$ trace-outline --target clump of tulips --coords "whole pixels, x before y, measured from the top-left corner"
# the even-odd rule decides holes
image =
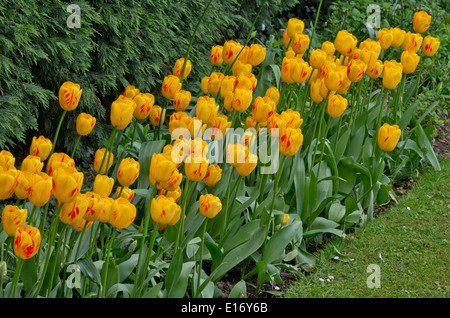
[[[234,266],[244,263],[243,278],[258,274],[258,288],[263,282],[277,283],[280,268],[284,266],[294,270],[313,266],[305,261],[304,243],[326,232],[344,236],[345,226],[359,223],[366,207],[368,218],[382,183],[386,156],[394,152],[399,143],[406,144],[398,123],[403,113],[402,95],[406,76],[414,73],[422,56],[432,57],[439,48],[439,40],[423,33],[429,28],[431,17],[423,11],[414,15],[412,32],[395,28],[379,30],[376,39],[358,39],[346,30],[340,30],[333,41],[324,41],[319,48],[311,48],[312,38],[304,33],[305,23],[297,18],[290,19],[282,35],[283,53],[279,67],[279,84],[260,88],[264,95],[256,96],[268,48],[256,43],[229,41],[211,48],[211,72],[202,77],[200,85],[202,94],[192,103],[192,93],[182,87],[195,64],[186,56],[175,61],[172,73],[164,77],[160,90],[162,100],[133,86],[127,86],[110,107],[111,136],[104,145],[97,149],[91,165],[96,174],[90,188],[73,158],[79,141],[96,127],[96,117],[81,112],[76,119],[77,142],[70,155],[55,148],[61,123],[77,107],[82,96],[82,89],[77,83],[64,82],[59,91],[59,103],[63,112],[53,141],[43,136],[34,137],[27,157],[18,166],[12,153],[5,150],[0,151],[0,200],[11,203],[2,207],[2,259],[14,273],[6,297],[28,296],[60,297],[83,296],[111,297],[121,291],[131,297],[185,297],[211,297],[211,288]],[[85,277],[75,294],[60,282],[67,276],[65,268],[71,264],[83,265]],[[18,286],[24,262],[34,257],[40,268],[33,282],[18,294]],[[139,139],[138,157],[127,151],[120,152],[113,146],[125,135],[129,136],[125,149],[134,149]],[[136,132],[143,126],[150,126],[145,141]],[[395,48],[403,49],[399,61],[390,58]],[[373,101],[373,87],[378,84],[381,88],[380,97]],[[114,280],[119,265],[128,276]],[[361,185],[346,173],[361,173]],[[395,97],[388,109],[385,100],[389,92]],[[277,169],[263,173],[273,161]],[[252,262],[258,265],[246,272],[246,266]],[[128,250],[123,250],[119,242],[127,242]],[[236,140],[233,134],[236,129],[242,129]],[[203,266],[207,260],[212,264],[208,270]],[[261,150],[265,147],[270,149],[271,156]],[[296,264],[278,266],[284,261]]]

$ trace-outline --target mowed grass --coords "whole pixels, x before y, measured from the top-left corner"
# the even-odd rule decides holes
[[[350,234],[344,239],[334,239],[317,254],[318,258],[313,272],[298,279],[285,293],[285,298],[374,298],[446,298],[450,296],[450,239],[449,230],[450,208],[450,159],[441,162],[442,171],[437,172],[431,168],[418,178],[412,189],[402,196],[398,204],[394,205],[384,214]],[[377,289],[374,269],[371,266],[379,269],[380,284]]]

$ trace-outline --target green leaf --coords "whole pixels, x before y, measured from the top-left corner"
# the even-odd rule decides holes
[[[328,219],[337,223],[338,223],[342,220],[346,213],[346,209],[344,205],[340,204],[340,202],[334,202],[330,207],[328,213]]]
[[[167,297],[172,298],[181,298],[185,295],[189,279],[189,275],[190,275],[196,263],[196,262],[192,261],[183,264],[179,275],[176,281],[176,284],[171,288],[169,293],[168,293]]]
[[[129,276],[137,265],[139,255],[137,254],[133,254],[128,260],[119,264],[118,265],[119,272],[120,278],[120,283],[124,282]]]
[[[295,221],[283,227],[272,236],[269,240],[263,252],[262,260],[268,263],[271,263],[283,257],[286,246],[292,241],[297,241],[302,238],[302,234],[303,230],[301,221]]]
[[[421,148],[425,148],[427,151],[425,155],[425,157],[433,167],[436,171],[440,171],[441,169],[439,161],[437,158],[433,148],[420,123],[417,122],[417,119],[413,118],[413,121],[417,128],[416,130],[417,132],[418,137],[417,141],[419,145]]]
[[[165,140],[158,140],[156,141],[150,141],[142,143],[139,153],[139,158],[138,158],[140,165],[140,169],[139,176],[137,182],[137,188],[144,189],[150,186],[149,176],[151,159],[153,154],[161,152],[165,144]]]
[[[247,298],[246,284],[244,280],[241,280],[233,287],[228,296],[228,298]]]

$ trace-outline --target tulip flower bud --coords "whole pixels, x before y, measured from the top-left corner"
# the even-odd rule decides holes
[[[401,134],[401,130],[400,130],[398,125],[392,125],[392,126],[386,123],[381,127],[380,128],[378,134],[378,144],[380,149],[387,152],[394,150],[400,138]]]
[[[288,127],[283,129],[280,135],[279,146],[279,151],[285,156],[291,156],[295,155],[302,145],[303,141],[303,136],[302,132],[300,128],[294,128]]]
[[[112,166],[114,160],[114,156],[112,152],[108,151],[107,152],[105,148],[101,148],[96,151],[94,158],[93,167],[96,172],[100,174],[106,174]],[[100,172],[100,168],[101,166],[101,170]],[[102,164],[103,161],[103,166]]]
[[[309,58],[309,63],[313,69],[319,69],[324,63],[327,57],[327,53],[324,50],[320,49],[315,49],[311,51],[310,60]]]
[[[392,28],[390,29],[393,36],[393,39],[391,45],[393,47],[398,47],[402,45],[404,41],[404,36],[405,38],[406,31],[399,28]]]
[[[38,156],[28,155],[22,162],[21,166],[21,170],[23,171],[27,171],[32,173],[36,173],[41,171],[44,165],[44,164]]]
[[[289,214],[286,213],[282,215],[281,222],[281,226],[285,226],[289,221],[290,217]]]
[[[20,172],[13,166],[4,166],[0,165],[0,185],[1,183],[0,192],[0,200],[4,200],[10,198],[14,193],[18,185],[18,180]]]
[[[422,35],[419,33],[415,33],[407,32],[404,38],[403,47],[404,51],[412,51],[416,53],[418,53],[417,52],[421,46],[423,41]]]
[[[201,156],[192,154],[186,159],[185,164],[185,173],[186,177],[192,181],[201,181],[205,176],[208,168],[209,162],[204,156]]]
[[[223,46],[219,45],[217,45],[212,47],[210,55],[210,60],[212,64],[216,66],[220,66],[223,62],[222,54],[223,50]]]
[[[349,62],[347,69],[347,73],[348,79],[352,82],[359,82],[363,77],[367,68],[367,64],[363,61],[358,59],[354,59]]]
[[[170,99],[174,98],[176,93],[181,89],[181,87],[180,78],[174,75],[169,75],[164,78],[162,88],[162,93],[165,98]]]
[[[15,162],[15,158],[10,151],[2,150],[0,152],[0,166],[14,166]],[[30,153],[30,154],[35,155],[37,154]]]
[[[288,20],[287,29],[287,35],[292,39],[294,38],[296,34],[300,34],[303,32],[304,28],[304,22],[301,20],[296,18],[292,18]]]
[[[128,227],[134,220],[136,216],[136,207],[127,200],[123,198],[118,198],[112,203],[110,211],[110,217],[109,221],[112,226],[116,228],[121,229]]]
[[[151,206],[151,214],[153,221],[159,224],[172,225],[176,224],[180,218],[181,214],[181,207],[175,203],[173,197],[167,197],[160,194],[156,199],[152,199]]]
[[[395,89],[396,86],[400,83],[402,75],[402,64],[394,60],[390,60],[392,61],[386,61],[384,62],[383,71],[383,80],[382,82],[384,87],[388,89]]]
[[[250,105],[252,101],[252,90],[247,89],[243,88],[236,88],[233,95],[231,99],[230,108],[231,110],[235,110],[239,112],[243,112],[247,110]]]
[[[203,182],[209,187],[215,186],[220,180],[221,180],[223,171],[222,170],[219,165],[215,164],[208,166],[206,174],[204,178],[203,177]]]
[[[440,43],[439,39],[428,35],[424,38],[422,46],[422,51],[424,55],[430,57],[434,55],[439,48],[440,44]]]
[[[179,58],[176,62],[173,69],[173,75],[179,77],[177,78],[181,78],[183,67],[185,60],[184,58]],[[183,76],[183,80],[184,79],[188,76],[191,71],[192,67],[191,61],[189,60],[187,60]]]
[[[401,55],[401,59],[400,60],[402,65],[403,71],[403,73],[408,74],[410,74],[414,72],[420,60],[420,56],[416,53],[411,51],[403,51]]]
[[[262,46],[259,44],[251,44],[250,47],[248,55],[248,63],[254,66],[256,66],[260,64],[264,61],[266,54],[266,48]]]
[[[90,221],[95,221],[99,220],[99,217],[103,210],[103,208],[104,202],[99,194],[92,192],[87,192],[86,194],[85,192],[85,197],[88,204],[87,207],[86,211],[83,217],[85,220]]]
[[[248,129],[243,133],[240,143],[249,148],[249,151],[256,152],[257,148],[257,131],[255,128],[252,128]]]
[[[173,171],[177,168],[176,164],[172,161],[167,159],[167,157],[163,154],[153,154],[152,157],[150,167],[150,177],[158,182],[160,182],[168,179],[171,175]]]
[[[63,83],[59,90],[59,103],[61,107],[62,108],[66,111],[72,111],[77,108],[82,93],[82,89],[80,89],[80,85],[74,83],[69,81],[68,81],[64,83]]]
[[[30,186],[28,194],[28,199],[33,205],[37,207],[41,207],[48,203],[53,195],[53,178],[48,176],[47,174],[40,172],[42,173],[37,173],[30,176]]]
[[[244,89],[254,91],[255,88],[257,83],[257,80],[254,74],[250,73],[241,73],[236,77],[234,89]]]
[[[83,218],[80,219],[73,223],[71,225],[75,231],[80,232],[84,230],[86,230],[90,228],[94,222],[95,221],[88,221]]]
[[[275,110],[275,103],[270,99],[271,98],[266,96],[264,97],[258,96],[255,100],[253,104],[252,111],[252,117],[258,122],[267,122],[268,118],[272,115]]]
[[[338,52],[345,56],[350,56],[356,48],[357,42],[357,38],[352,34],[345,30],[340,30],[342,31],[339,31],[335,39],[334,44],[335,47]]]
[[[225,42],[223,46],[223,50],[222,55],[223,60],[226,64],[231,65],[234,61],[241,50],[243,46],[239,43],[233,40],[228,40],[230,41]]]
[[[123,96],[128,98],[133,99],[139,94],[139,89],[132,85],[125,87],[123,94]]]
[[[178,169],[175,169],[171,174],[167,180],[164,180],[158,183],[157,188],[159,189],[163,189],[169,191],[175,191],[180,185],[182,181],[183,176],[179,171]]]
[[[208,82],[210,78],[209,76],[204,76],[201,80],[201,91],[205,94],[209,94],[208,87]]]
[[[124,130],[128,125],[131,121],[136,107],[136,103],[130,98],[129,98],[122,95],[111,104],[111,110],[110,119],[112,126],[117,128],[119,130]]]
[[[235,63],[238,61],[242,62],[244,64],[249,64],[248,59],[250,48],[249,46],[243,46]]]
[[[177,138],[183,138],[188,130],[192,120],[193,120],[188,114],[182,111],[179,111],[172,114],[169,119],[169,132],[172,137],[172,138],[176,139]],[[182,130],[180,131],[181,135],[174,137],[173,132],[178,129]]]
[[[245,163],[245,160],[249,153],[249,148],[242,144],[228,144],[227,147],[226,154],[227,162],[232,166],[236,168]]]
[[[16,256],[22,259],[28,259],[32,257],[36,254],[39,249],[41,241],[41,235],[39,229],[35,227],[29,225],[25,225],[16,229],[14,243],[14,252]]]
[[[236,167],[236,170],[240,176],[246,177],[247,176],[256,168],[258,161],[258,157],[255,155],[249,152],[245,159],[244,163]]]
[[[288,43],[292,42],[290,37],[289,36],[287,32],[287,30],[286,28],[283,32],[282,37],[282,43],[284,47],[284,48],[288,48],[288,44],[290,49],[291,45],[291,44]]]
[[[155,102],[155,98],[153,94],[147,93],[140,93],[134,97],[134,102],[135,100],[136,106],[134,112],[134,117],[137,119],[141,120],[145,119],[149,116],[150,112],[151,109]]]
[[[196,117],[202,121],[202,123],[207,124],[211,124],[213,121],[215,116],[217,115],[219,107],[216,103],[214,98],[204,95],[205,96],[200,96],[197,101],[196,110]]]
[[[217,72],[213,72],[208,78],[208,79],[206,83],[206,87],[208,94],[213,95],[217,95],[221,86],[221,82],[224,77],[223,73]]]
[[[350,87],[352,83],[348,78],[347,76],[347,78],[339,88],[336,92],[340,94],[342,94],[346,92]]]
[[[368,66],[366,74],[371,78],[375,79],[379,77],[381,74],[383,70],[383,62],[380,60],[378,60],[370,66]]]
[[[248,116],[246,119],[246,125],[247,129],[254,128],[255,128],[258,123],[252,116]]]
[[[320,103],[323,99],[321,95],[320,94],[320,90],[322,83],[323,79],[320,79],[318,78],[310,84],[310,96],[313,102],[318,103]]]
[[[133,190],[128,187],[123,187],[123,191],[121,186],[116,189],[116,198],[123,198],[131,202],[135,195],[135,194],[134,190]]]
[[[237,76],[241,74],[242,73],[251,73],[252,71],[252,65],[248,63],[245,63],[241,61],[239,59],[234,62],[232,69],[233,76]],[[213,94],[211,95],[215,95],[217,94]]]
[[[66,166],[62,166],[53,172],[54,191],[54,195],[57,200],[63,203],[69,203],[74,201],[76,197],[80,192],[83,182],[84,178],[84,174],[81,172],[77,172],[75,168],[71,168]]]
[[[205,195],[201,195],[199,199],[199,210],[201,214],[205,217],[210,219],[215,217],[222,209],[222,205],[220,200],[218,197],[211,194],[207,194]]]
[[[73,201],[64,203],[60,209],[59,218],[64,224],[70,225],[74,223],[78,223],[85,215],[88,208],[89,203],[87,199],[85,194],[78,194],[74,196]]]
[[[61,166],[67,166],[73,168],[75,167],[75,161],[68,155],[64,153],[53,153],[49,159],[47,165],[47,174],[51,176],[55,170]]]
[[[292,43],[291,41],[293,51],[296,53],[301,55],[304,54],[309,46],[310,42],[309,36],[306,34],[301,33],[297,33],[292,39]]]
[[[18,182],[14,193],[17,198],[21,200],[27,199],[32,185],[32,176],[36,174],[26,171],[19,171],[18,179],[17,180]]]
[[[48,157],[53,147],[51,140],[42,136],[37,137],[39,138],[33,137],[31,145],[29,154],[34,156],[38,156],[39,157],[41,161],[45,161]],[[0,165],[1,163],[1,158],[0,160]]]
[[[270,97],[270,98],[275,104],[275,106],[279,104],[278,103],[280,98],[280,93],[277,87],[273,86],[271,87],[269,87],[266,91],[265,96]]]
[[[221,82],[220,92],[220,96],[225,99],[226,95],[230,92],[233,93],[234,91],[234,89],[236,78],[235,76],[224,76]]]
[[[76,129],[78,134],[82,136],[85,136],[90,134],[94,127],[96,123],[96,118],[89,114],[83,112],[78,115],[76,122]]]
[[[221,140],[225,135],[227,131],[231,126],[231,122],[228,121],[228,117],[227,116],[222,114],[219,114],[215,116],[213,121],[208,130],[210,136],[212,140]]]
[[[121,162],[119,166],[117,174],[117,178],[119,182],[122,186],[129,186],[133,184],[135,182],[139,175],[140,167],[139,162],[132,158],[124,158]]]
[[[420,12],[415,12],[413,19],[413,28],[415,32],[419,33],[423,33],[429,28],[431,21],[431,17],[427,12],[423,11],[418,11]]]
[[[175,95],[173,105],[176,111],[185,111],[190,104],[191,100],[191,92],[183,90],[179,90]]]
[[[294,81],[291,76],[291,69],[294,62],[295,58],[291,57],[284,57],[282,62],[281,73],[281,79],[286,83],[290,84],[294,83]]]
[[[109,222],[109,219],[112,203],[113,205],[114,199],[110,197],[105,197],[103,198],[102,199],[103,203],[103,207],[99,215],[98,216],[98,221],[102,223],[106,223]]]
[[[12,205],[6,205],[3,210],[2,215],[1,213],[1,218],[3,229],[9,236],[14,236],[17,228],[25,225],[27,217],[27,209],[20,209],[19,207]]]
[[[329,66],[327,73],[325,75],[324,79],[324,83],[327,89],[331,91],[335,91],[339,89],[339,88],[343,83],[347,77],[347,68],[344,66],[339,66],[334,63],[330,63]],[[321,97],[325,98],[323,95]]]
[[[93,188],[93,192],[94,192],[100,195],[100,197],[104,197],[103,198],[107,197],[111,194],[114,184],[114,179],[107,176],[108,175],[97,174],[94,180]]]
[[[300,113],[291,109],[287,109],[287,110],[282,112],[280,115],[282,119],[286,122],[286,127],[298,128],[302,125],[303,121],[300,116]]]
[[[328,99],[327,111],[330,116],[334,118],[341,116],[345,111],[347,109],[348,103],[347,99],[337,94],[332,96]]]
[[[393,42],[393,36],[392,32],[388,29],[387,28],[383,28],[378,31],[377,40],[380,43],[381,47],[382,50],[386,50],[390,47],[392,42]]]
[[[312,71],[312,67],[305,61],[301,58],[294,58],[293,65],[292,63],[290,71],[291,73],[291,79],[296,83],[302,83],[306,81],[309,77]]]
[[[326,52],[327,56],[333,56],[335,52],[335,47],[333,43],[329,41],[322,42],[321,49]]]
[[[154,105],[151,109],[150,111],[149,118],[152,125],[156,127],[163,125],[165,120],[166,110],[165,108],[164,110],[158,105]],[[161,114],[162,111],[162,116]],[[161,124],[160,122],[161,120]]]

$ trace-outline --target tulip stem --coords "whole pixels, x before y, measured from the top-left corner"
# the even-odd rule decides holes
[[[134,140],[136,129],[138,123],[138,119],[136,117],[135,120],[133,127],[131,138],[131,143],[130,148],[133,148]]]
[[[377,132],[378,132],[381,126],[382,116],[382,115],[384,108],[384,103],[386,96],[388,92],[388,90],[387,89],[383,87],[382,90],[383,91],[384,89],[383,95],[380,106],[380,109],[377,121],[377,128],[376,126]],[[373,153],[375,153],[375,142],[374,140],[373,146]],[[376,134],[373,139],[376,140]]]
[[[321,102],[325,105],[318,111],[320,111],[318,119],[316,119],[316,124],[317,126],[317,121],[319,121],[319,126],[317,134],[316,142],[314,146],[310,168],[309,167],[310,172],[310,174],[312,170],[314,165],[316,152],[317,150],[321,135],[322,125],[322,123],[326,106],[326,102],[328,98],[330,92],[328,92],[326,98]],[[315,133],[316,126],[315,125],[314,132]]]
[[[184,228],[184,220],[186,213],[186,202],[190,192],[193,183],[190,179],[186,179],[186,181],[183,190],[183,196],[181,206],[181,214],[179,222],[180,222],[175,243],[174,254],[175,256],[178,251],[182,234],[183,234]]]
[[[232,181],[234,171],[233,167],[230,166],[232,170],[230,174],[229,182],[228,183],[226,194],[226,199],[223,217],[222,221],[221,232],[221,242],[222,240],[222,243],[226,233],[227,220],[228,218],[228,207],[230,196],[230,192]]]
[[[200,287],[201,277],[202,266],[203,258],[203,253],[205,234],[208,222],[208,218],[205,218],[202,230],[201,238],[200,255],[198,269],[198,273],[196,290],[195,297],[196,298],[198,297],[201,291]]]
[[[419,86],[421,79],[421,75],[424,67],[425,61],[426,60],[422,60],[422,62],[419,72],[416,85],[415,94],[415,102],[417,99]]]
[[[312,34],[310,40],[310,44],[308,49],[308,53],[307,55],[309,56],[313,42],[312,43],[315,34],[316,26],[317,24],[320,11],[323,0],[321,0],[318,7],[315,20],[313,29]],[[306,57],[305,60],[306,61],[308,57]]]
[[[115,227],[110,238],[106,255],[106,260],[103,266],[105,266],[104,269],[104,276],[102,282],[101,294],[101,298],[105,298],[106,290],[106,286],[108,270],[109,264],[110,256],[112,245],[115,239],[116,230]]]
[[[106,155],[108,152],[108,162],[109,164],[109,149],[112,148],[112,143],[114,139],[117,129],[118,128],[114,127],[113,131],[112,131],[106,147],[105,150],[105,152],[103,156],[102,161],[99,168],[98,173],[101,174],[104,163],[105,163]],[[108,169],[105,169],[105,175],[106,173]],[[108,164],[106,165],[108,166]]]
[[[72,151],[71,156],[70,158],[73,159],[75,152],[77,148],[77,146],[81,138],[81,135],[79,135]]]
[[[319,175],[322,161],[324,151],[328,133],[330,127],[331,121],[331,116],[329,116],[328,119],[326,128],[325,133],[325,134],[323,137],[322,149],[320,154],[318,170],[317,171],[317,175]]]
[[[12,298],[16,298],[17,287],[19,279],[20,274],[23,266],[24,260],[21,258],[19,258],[17,264],[13,282],[13,285],[11,286],[9,298],[14,297]],[[12,294],[11,292],[12,290]]]
[[[61,117],[58,125],[57,128],[53,142],[52,147],[52,149],[48,157],[49,158],[51,157],[54,151],[58,137],[63,120],[67,112],[65,109]],[[48,166],[48,161],[47,164]]]
[[[159,140],[160,132],[160,128],[163,122],[164,122],[165,112],[166,109],[170,100],[168,99],[166,99],[164,104],[161,110],[160,116],[157,128],[156,127],[157,139],[155,140]]]
[[[57,246],[55,252],[56,252],[55,261],[51,270],[50,269],[51,274],[50,275],[50,279],[48,283],[47,296],[51,291],[53,284],[55,272],[57,267],[58,259],[58,254],[60,251],[61,246],[63,237],[65,234],[67,228],[66,226],[62,226],[64,227],[62,228],[57,242]]]

